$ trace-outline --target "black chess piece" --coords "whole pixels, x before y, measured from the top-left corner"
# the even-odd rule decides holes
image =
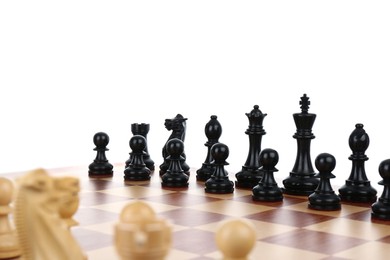
[[[266,134],[265,130],[263,128],[263,119],[268,114],[263,114],[259,109],[259,105],[255,105],[253,110],[249,113],[245,113],[249,120],[249,126],[245,133],[249,136],[249,150],[248,154],[247,159],[240,172],[236,173],[236,187],[243,188],[252,188],[258,184],[261,179],[262,175],[262,171],[260,169],[261,165],[259,159],[259,155],[261,150],[261,146],[262,136]]]
[[[378,184],[382,185],[384,186],[382,195],[379,198],[376,202],[372,204],[371,208],[372,208],[371,216],[374,218],[384,220],[390,220],[390,159],[389,159],[382,161],[379,166],[379,172],[382,179]]]
[[[252,199],[256,201],[283,201],[283,194],[282,189],[278,187],[276,180],[274,178],[274,172],[279,171],[275,167],[278,162],[279,158],[278,152],[272,149],[268,148],[261,151],[259,156],[260,162],[262,166],[261,168],[263,172],[263,176],[259,183],[252,189]]]
[[[184,142],[185,138],[186,130],[186,122],[187,118],[184,118],[181,114],[177,114],[175,118],[169,119],[165,119],[165,125],[166,129],[170,131],[172,130],[172,132],[167,141],[163,147],[162,152],[163,160],[165,161],[159,166],[160,170],[159,172],[161,177],[165,172],[166,172],[169,166],[169,162],[167,159],[168,153],[166,144],[172,139],[177,138],[183,142]],[[186,162],[186,156],[184,151],[183,149],[183,153],[181,155],[182,159],[180,163],[181,163],[181,167],[184,172],[188,175],[190,174],[190,168]]]
[[[154,171],[155,167],[154,161],[152,160],[148,151],[147,139],[147,135],[150,129],[150,124],[142,123],[135,123],[131,124],[131,130],[134,136],[135,135],[140,135],[144,137],[146,141],[146,144],[144,149],[143,160],[147,168],[148,168],[152,171]],[[127,162],[126,160],[126,167],[130,164],[131,160],[131,156]]]
[[[349,158],[352,162],[352,167],[350,175],[343,186],[339,190],[339,194],[342,201],[359,202],[372,202],[376,201],[376,196],[377,192],[371,185],[366,175],[364,164],[368,157],[364,154],[369,145],[369,137],[363,128],[363,124],[355,124],[355,130],[351,134],[349,138],[349,145],[353,153]]]
[[[141,123],[142,124],[134,123],[131,126],[131,130],[134,136],[136,135],[140,135],[144,137],[146,142],[143,155],[143,160],[146,166],[151,172],[155,170],[154,162],[150,157],[147,146],[147,133],[149,132],[150,126],[149,124]],[[132,163],[133,157],[132,158],[133,153],[130,153],[130,157],[129,158],[125,163],[125,169],[128,168],[131,163]]]
[[[224,166],[229,164],[226,161],[229,155],[229,151],[228,146],[222,143],[215,143],[211,148],[211,154],[213,158],[214,171],[212,175],[205,183],[205,192],[210,193],[220,194],[233,193],[234,189],[234,182],[229,180],[228,172],[225,170]]]
[[[143,162],[143,157],[145,153],[144,148],[145,150],[146,144],[146,138],[141,135],[135,135],[129,140],[129,145],[132,151],[131,156],[132,159],[129,165],[125,168],[124,173],[124,179],[131,181],[141,181],[150,180],[151,176],[151,170],[145,166],[147,165]]]
[[[300,104],[301,106],[301,113],[297,113],[293,114],[296,127],[296,132],[293,136],[297,141],[297,151],[296,160],[293,168],[288,177],[283,180],[284,189],[284,193],[294,195],[309,195],[314,192],[319,182],[318,178],[315,177],[315,173],[312,164],[310,151],[311,139],[316,138],[312,133],[312,128],[317,114],[308,113],[310,102],[305,93],[301,98]]]
[[[89,176],[92,177],[112,177],[113,175],[113,165],[108,162],[110,161],[107,160],[105,152],[109,150],[107,146],[109,142],[109,137],[106,133],[102,132],[99,132],[94,135],[93,140],[94,143],[96,147],[93,149],[98,152],[97,153],[95,160],[89,165]]]
[[[205,181],[209,179],[214,171],[214,166],[211,162],[213,161],[213,158],[211,154],[211,147],[215,144],[219,142],[219,139],[222,133],[222,127],[220,123],[217,119],[217,115],[212,115],[209,122],[205,125],[205,129],[204,130],[205,134],[208,139],[206,143],[204,144],[207,148],[207,155],[205,160],[201,168],[196,171],[197,174],[196,177],[198,181]]]
[[[318,186],[314,192],[308,197],[309,203],[308,208],[316,210],[323,210],[327,211],[336,210],[340,210],[341,208],[340,198],[333,190],[330,183],[330,178],[336,178],[332,173],[336,165],[336,160],[334,156],[328,153],[321,153],[316,157],[315,162],[316,169],[320,172],[316,176],[320,178]]]
[[[181,161],[185,159],[182,156],[184,149],[184,142],[177,138],[173,138],[168,141],[166,145],[167,158],[169,163],[168,170],[167,168],[166,173],[161,176],[162,182],[162,187],[172,187],[176,188],[183,187],[187,187],[188,185],[189,175],[185,174],[181,166]]]

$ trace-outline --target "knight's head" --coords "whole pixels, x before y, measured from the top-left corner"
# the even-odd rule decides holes
[[[47,172],[46,170],[40,168],[32,171],[17,180],[18,185],[25,188],[37,191],[44,191],[51,190],[53,186],[53,183],[51,178]]]
[[[180,130],[184,128],[185,128],[187,118],[184,118],[181,114],[177,114],[176,117],[175,117],[171,119],[165,119],[165,126],[167,130]]]

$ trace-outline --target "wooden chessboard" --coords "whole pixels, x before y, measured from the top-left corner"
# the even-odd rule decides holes
[[[119,213],[126,204],[135,200],[146,201],[160,216],[170,220],[173,224],[173,245],[167,259],[204,259],[220,259],[222,255],[218,252],[214,239],[217,223],[232,218],[243,218],[249,220],[255,225],[257,233],[257,241],[250,259],[365,259],[388,259],[390,252],[390,221],[371,220],[371,204],[342,204],[341,211],[317,211],[308,209],[307,197],[285,195],[283,202],[274,203],[253,202],[251,190],[235,189],[234,194],[217,195],[204,193],[204,183],[196,181],[195,170],[191,172],[189,188],[183,189],[162,188],[158,173],[154,173],[150,182],[123,182],[123,164],[115,164],[114,177],[105,179],[88,178],[88,166],[47,170],[52,176],[79,176],[81,183],[80,206],[75,216],[80,225],[72,228],[72,232],[88,256],[89,260],[119,259],[113,244],[113,226],[118,220]],[[13,173],[0,175],[13,179],[25,173]],[[234,173],[229,178],[234,181]]]

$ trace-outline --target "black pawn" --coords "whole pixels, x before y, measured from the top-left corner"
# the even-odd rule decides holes
[[[207,147],[207,155],[205,160],[201,168],[196,171],[197,174],[196,177],[198,181],[204,181],[208,180],[211,176],[214,170],[214,165],[210,162],[212,162],[213,158],[211,154],[211,147],[215,144],[219,142],[219,139],[222,133],[222,127],[218,120],[216,115],[212,115],[210,120],[205,126],[204,132],[208,140],[204,145]]]
[[[124,179],[131,181],[139,181],[150,180],[150,176],[151,172],[149,168],[147,168],[143,160],[143,155],[145,154],[144,150],[146,146],[146,140],[143,136],[139,135],[135,135],[129,140],[129,145],[132,151],[130,155],[132,159],[129,165],[125,168],[124,173]]]
[[[283,195],[282,190],[278,187],[277,183],[274,178],[274,172],[279,171],[275,167],[278,162],[279,158],[277,151],[268,148],[261,151],[260,156],[260,162],[262,165],[263,177],[259,183],[252,190],[253,196],[252,194],[252,199],[256,201],[283,201]]]
[[[353,153],[349,158],[352,162],[352,167],[350,175],[345,184],[339,190],[340,197],[342,201],[359,202],[372,202],[376,201],[376,196],[377,192],[371,185],[366,175],[364,164],[368,157],[364,154],[369,145],[369,137],[363,128],[363,124],[355,124],[355,130],[351,134],[349,138],[349,145]]]
[[[181,156],[184,150],[184,142],[177,138],[174,138],[169,140],[166,144],[167,160],[169,163],[168,169],[167,169],[165,174],[163,174],[161,178],[163,187],[172,187],[176,188],[183,187],[187,187],[188,185],[189,175],[185,174],[181,166],[181,161],[185,159]]]
[[[248,154],[247,159],[240,172],[236,173],[236,187],[245,188],[249,188],[251,189],[258,184],[261,179],[262,175],[262,171],[260,169],[261,165],[259,159],[259,155],[261,150],[261,146],[262,136],[266,134],[265,130],[263,128],[263,123],[264,117],[268,114],[263,114],[259,109],[259,105],[255,105],[253,110],[249,113],[245,113],[249,121],[249,126],[245,133],[249,138],[249,150]]]
[[[220,194],[233,193],[234,189],[234,183],[229,180],[228,173],[225,169],[224,166],[229,164],[226,161],[229,155],[229,150],[227,145],[220,143],[215,143],[211,148],[211,154],[213,158],[214,171],[212,175],[205,183],[205,192],[210,193]]]
[[[135,135],[140,135],[144,137],[146,141],[146,144],[144,149],[143,160],[147,168],[148,168],[152,171],[154,171],[155,167],[154,161],[152,160],[148,151],[147,139],[147,135],[150,129],[150,125],[149,124],[141,123],[134,123],[132,124],[131,125],[131,130],[134,136]],[[131,158],[131,156],[129,160],[130,162]]]
[[[320,178],[318,186],[314,193],[309,196],[309,203],[308,208],[316,210],[324,210],[328,211],[335,210],[340,210],[341,208],[340,198],[333,190],[330,183],[330,178],[335,178],[335,175],[332,174],[336,164],[336,160],[334,156],[330,154],[326,153],[320,153],[315,160],[315,165],[319,173],[315,175]]]
[[[390,220],[390,159],[389,159],[382,161],[379,166],[379,172],[382,179],[378,184],[382,185],[384,186],[382,195],[379,197],[378,201],[372,204],[371,209],[372,207],[372,212],[371,214],[373,218],[375,218],[383,220]]]
[[[297,141],[297,153],[294,166],[288,177],[283,180],[284,189],[284,193],[294,195],[309,195],[314,192],[319,182],[318,178],[315,177],[315,173],[312,165],[310,151],[311,139],[316,138],[312,133],[312,128],[316,118],[316,114],[308,113],[310,102],[305,93],[301,98],[300,104],[301,106],[301,113],[297,113],[293,114],[294,121],[296,126],[296,132],[293,136]]]
[[[108,162],[110,161],[107,160],[105,152],[109,150],[107,146],[109,142],[109,137],[106,133],[102,132],[99,132],[94,135],[93,140],[94,143],[96,147],[93,149],[98,152],[97,153],[95,160],[89,165],[89,176],[92,177],[112,177],[113,175],[113,165]]]

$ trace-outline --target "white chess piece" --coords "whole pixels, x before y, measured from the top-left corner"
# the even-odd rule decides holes
[[[61,218],[60,211],[64,204],[64,196],[68,193],[63,190],[74,190],[74,181],[69,182],[67,178],[56,178],[49,176],[45,170],[36,169],[17,180],[18,190],[15,205],[15,212],[14,216],[22,254],[23,260],[70,260],[85,260],[86,256],[69,230],[69,222]],[[68,184],[71,187],[64,189]]]
[[[8,179],[0,176],[0,259],[7,259],[16,257],[21,255],[16,231],[9,219],[9,213],[10,215],[12,210],[9,205],[12,201],[14,189],[14,184]]]
[[[79,205],[79,195],[80,187],[79,180],[74,177],[62,177],[57,179],[56,184],[57,189],[59,193],[59,214],[62,219],[66,222],[69,228],[76,226],[80,223],[73,219],[73,215],[77,212]]]
[[[158,218],[152,208],[144,202],[140,201],[136,201],[126,205],[122,210],[119,222],[115,227],[115,245],[118,253],[122,260],[161,260],[165,258],[171,246],[172,240],[171,226],[163,219]]]
[[[222,254],[224,260],[247,260],[251,251],[255,245],[256,237],[256,233],[253,224],[248,221],[241,219],[231,219],[221,223],[216,232],[216,242],[217,246]]]

